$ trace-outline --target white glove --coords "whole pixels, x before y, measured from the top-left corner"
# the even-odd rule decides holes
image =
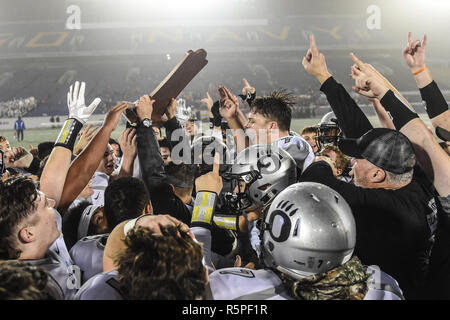
[[[75,86],[71,85],[69,91],[67,95],[67,103],[69,111],[69,118],[74,118],[84,124],[95,110],[101,101],[101,98],[95,98],[93,102],[86,108],[85,101],[85,86],[87,85],[83,81],[80,88],[80,84],[77,80],[74,85]]]

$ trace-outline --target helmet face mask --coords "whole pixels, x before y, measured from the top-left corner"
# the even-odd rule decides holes
[[[319,150],[323,149],[325,146],[330,145],[337,146],[338,144],[338,140],[340,136],[341,132],[340,128],[336,126],[323,126],[317,128],[316,140]]]
[[[273,145],[253,145],[239,153],[229,172],[223,175],[224,179],[233,180],[234,186],[245,181],[245,187],[242,192],[240,185],[238,194],[239,200],[245,199],[246,205],[241,204],[241,210],[248,209],[255,209],[268,203],[280,192],[288,186],[296,182],[297,176],[296,164],[292,157],[285,151]]]
[[[295,279],[299,279],[326,272],[348,261],[352,256],[356,241],[356,229],[354,219],[350,208],[347,203],[337,192],[326,186],[317,183],[307,182],[301,182],[290,186],[281,192],[264,211],[262,219],[259,223],[261,242],[261,260],[266,267],[275,269]]]
[[[342,131],[338,125],[337,120],[333,112],[329,112],[323,116],[317,127],[316,138],[315,138],[320,152],[320,150],[327,145],[337,146],[339,137],[342,135]]]
[[[249,191],[248,190],[252,183],[261,178],[260,172],[254,170],[246,172],[243,172],[239,174],[234,174],[230,172],[224,173],[223,176],[224,179],[230,181],[233,192],[229,192],[225,194],[225,198],[228,203],[229,207],[236,212],[240,212],[250,208],[253,206],[253,202],[249,195]],[[245,183],[244,187],[241,183]],[[237,189],[237,193],[233,191]]]

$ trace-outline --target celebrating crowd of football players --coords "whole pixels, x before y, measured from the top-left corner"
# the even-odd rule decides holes
[[[123,101],[110,109],[99,128],[87,123],[101,100],[85,101],[86,82],[74,82],[67,94],[68,116],[55,143],[43,142],[29,152],[23,148],[11,146],[5,137],[0,137],[2,180],[0,184],[0,299],[152,300],[239,299],[370,300],[450,299],[450,166],[449,147],[450,113],[448,105],[426,65],[427,37],[414,41],[410,33],[403,57],[417,84],[433,129],[428,128],[405,98],[372,66],[350,53],[349,64],[355,91],[372,102],[382,127],[374,127],[337,78],[348,75],[331,75],[312,34],[309,48],[301,62],[307,73],[318,80],[317,89],[324,93],[332,109],[314,126],[305,127],[298,133],[291,129],[293,98],[287,90],[278,90],[266,96],[257,96],[257,90],[245,78],[242,92],[235,94],[222,85],[211,95],[219,97],[215,102],[208,92],[203,101],[209,109],[210,126],[205,130],[194,114],[183,117],[176,100],[172,99],[163,116],[153,109],[156,100],[145,94],[134,105]],[[117,141],[110,137],[123,114],[127,116],[127,127]]]

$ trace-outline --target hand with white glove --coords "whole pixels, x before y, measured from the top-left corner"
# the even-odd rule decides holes
[[[74,85],[71,85],[69,91],[67,95],[67,103],[69,111],[69,118],[73,118],[79,121],[83,124],[87,121],[101,101],[101,98],[95,98],[93,102],[86,108],[85,101],[85,91],[86,83],[81,81],[81,87],[79,82],[77,80]]]
[[[60,146],[73,151],[75,142],[78,134],[84,125],[101,101],[101,98],[96,98],[87,108],[85,104],[85,81],[80,84],[77,80],[74,85],[71,85],[67,96],[67,103],[69,111],[69,117],[65,122],[55,143],[55,146]]]

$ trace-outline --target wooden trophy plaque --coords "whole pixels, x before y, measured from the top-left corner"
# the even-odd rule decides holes
[[[199,49],[195,51],[189,50],[184,57],[171,71],[159,85],[153,91],[150,95],[152,98],[156,100],[153,105],[152,120],[154,125],[160,126],[163,121],[162,118],[172,98],[176,98],[181,92],[200,71],[205,67],[208,62],[206,59],[207,52],[203,49]],[[132,123],[135,122],[135,111],[128,108],[125,113],[127,120]]]

